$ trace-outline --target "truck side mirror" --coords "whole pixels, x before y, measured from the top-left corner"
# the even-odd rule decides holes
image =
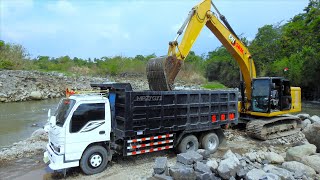
[[[51,109],[49,109],[48,112],[48,118],[50,118],[51,114]]]
[[[56,124],[56,116],[51,116],[50,120],[50,124],[51,126],[55,126]]]

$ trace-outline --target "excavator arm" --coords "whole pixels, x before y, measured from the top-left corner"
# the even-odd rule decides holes
[[[149,85],[151,90],[161,91],[172,90],[174,81],[184,61],[204,26],[208,27],[211,31],[219,40],[238,63],[243,76],[244,81],[246,85],[245,90],[245,95],[249,100],[251,97],[251,79],[257,77],[253,60],[248,50],[234,32],[226,20],[210,0],[205,0],[193,7],[184,23],[177,33],[177,37],[173,41],[169,43],[168,55],[165,57],[151,59],[148,63],[147,68],[147,74]],[[213,6],[221,20],[221,22],[218,18],[211,10],[211,6]],[[176,40],[185,31],[180,43]]]

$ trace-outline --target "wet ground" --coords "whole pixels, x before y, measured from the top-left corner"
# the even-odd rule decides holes
[[[139,179],[145,179],[152,175],[154,161],[156,157],[163,156],[168,158],[169,166],[174,166],[176,159],[176,153],[172,150],[164,151],[141,155],[125,157],[115,157],[112,162],[108,164],[107,170],[106,170],[99,174],[88,176],[83,174],[79,168],[73,168],[68,170],[67,173],[66,178],[71,179]],[[42,162],[42,154],[39,154],[30,158],[25,158],[10,162],[0,168],[0,178],[5,179],[64,179],[63,172],[55,173],[48,168],[47,165]],[[227,135],[226,139],[229,141],[224,141],[220,146],[217,152],[211,155],[212,158],[221,158],[230,148],[234,153],[243,154],[252,150],[259,150],[262,148],[269,148],[271,145],[266,144],[261,141],[250,138],[245,135],[244,131],[234,130],[227,130]],[[283,149],[283,145],[273,145],[272,149]]]

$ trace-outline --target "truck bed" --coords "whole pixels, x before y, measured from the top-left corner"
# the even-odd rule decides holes
[[[128,83],[116,83],[112,84],[92,84],[91,87],[98,87],[102,90],[109,89],[109,97],[112,109],[114,121],[113,125],[113,129],[117,139],[128,139],[136,137],[139,135],[148,135],[182,131],[187,131],[192,132],[202,130],[219,128],[223,125],[231,123],[238,123],[238,117],[237,107],[238,103],[238,91],[234,90],[190,90],[168,91],[132,91],[132,86]],[[111,99],[115,96],[115,101]]]

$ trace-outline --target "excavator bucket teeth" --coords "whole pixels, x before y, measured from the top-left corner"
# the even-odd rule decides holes
[[[157,91],[169,91],[174,89],[174,80],[180,70],[182,65],[182,61],[173,56],[167,56],[169,57],[165,57],[153,58],[148,61],[146,71],[147,69],[147,77],[149,85],[150,90]]]

